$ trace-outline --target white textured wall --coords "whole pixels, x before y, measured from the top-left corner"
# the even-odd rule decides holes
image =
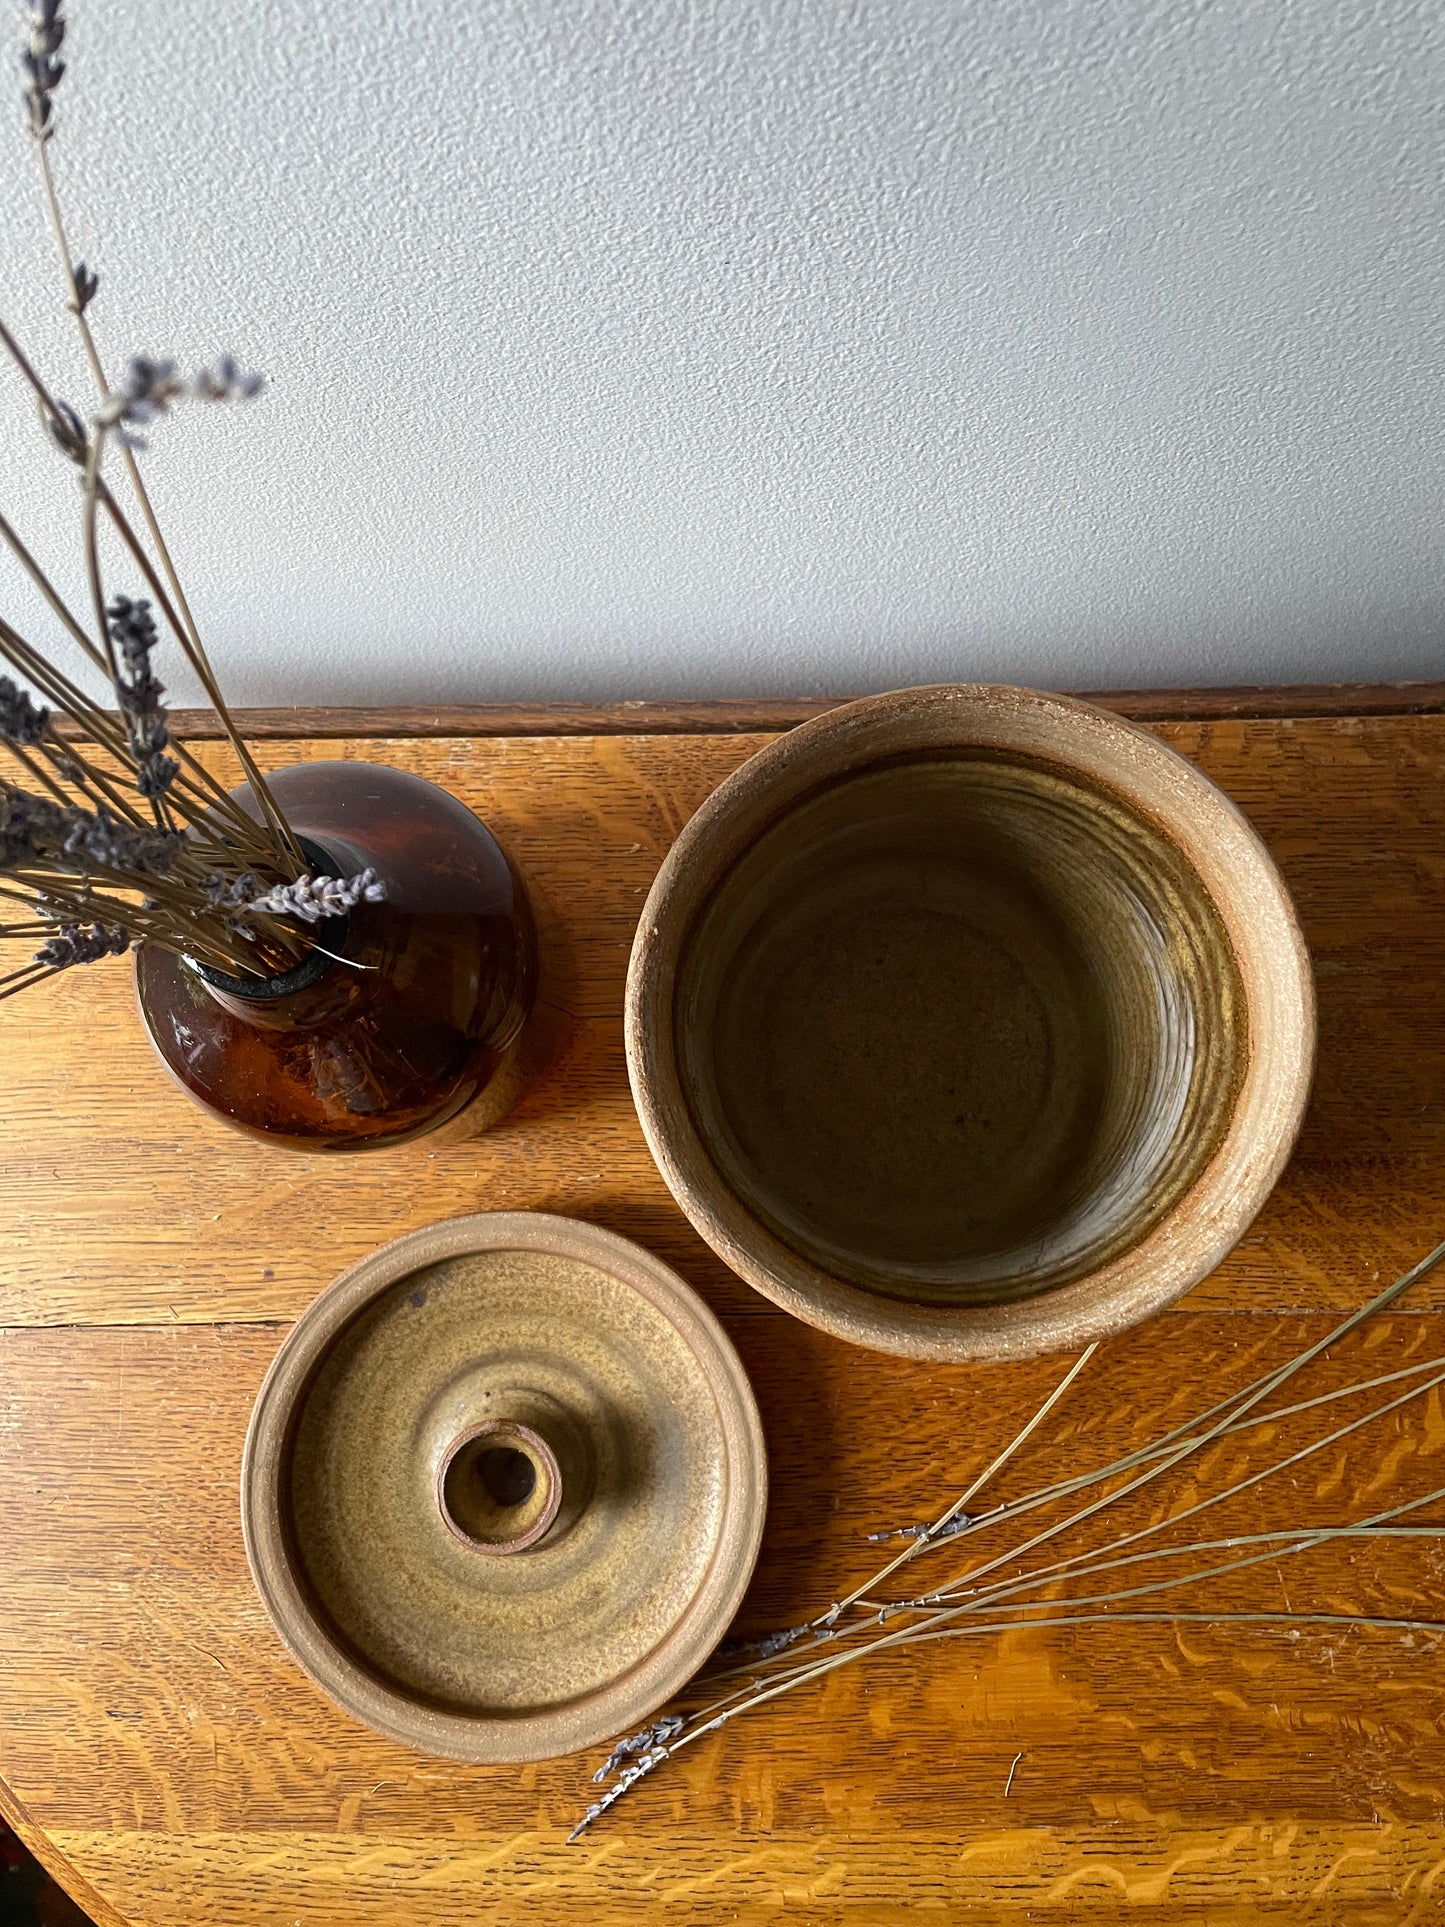
[[[273,382],[250,410],[199,412],[156,433],[149,468],[215,653],[238,700],[405,700],[842,691],[957,675],[1083,685],[1442,675],[1442,216],[1445,13],[1434,0],[699,0],[75,0],[56,160],[80,250],[103,274],[94,318],[108,353],[235,350]],[[17,107],[6,123],[0,281],[7,308],[67,395],[86,394],[59,307]],[[5,383],[0,502],[76,582],[73,487]]]

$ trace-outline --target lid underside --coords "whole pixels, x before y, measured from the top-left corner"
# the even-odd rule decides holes
[[[292,1649],[334,1699],[381,1730],[428,1750],[480,1760],[538,1758],[590,1744],[644,1718],[691,1672],[725,1629],[755,1559],[765,1489],[760,1427],[742,1368],[707,1309],[664,1266],[618,1238],[568,1221],[525,1216],[457,1221],[418,1235],[413,1264],[396,1263],[412,1239],[377,1254],[322,1297],[296,1327],[257,1403],[243,1484],[249,1553],[267,1608]],[[513,1243],[459,1251],[468,1224],[483,1244],[508,1223],[552,1248]]]
[[[669,1320],[619,1282],[584,1264],[550,1255],[509,1250],[444,1261],[389,1289],[337,1342],[318,1374],[299,1418],[290,1464],[290,1510],[295,1546],[310,1589],[345,1642],[379,1677],[400,1690],[466,1714],[513,1715],[555,1708],[616,1678],[651,1651],[698,1590],[716,1539],[726,1469],[714,1401],[696,1361]],[[563,1469],[559,1516],[542,1542],[511,1557],[489,1557],[450,1531],[435,1497],[438,1466],[454,1439],[489,1418],[528,1424],[548,1440]]]

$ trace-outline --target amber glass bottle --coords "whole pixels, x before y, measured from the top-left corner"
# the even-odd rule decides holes
[[[160,1057],[185,1090],[229,1124],[277,1144],[313,1151],[343,1151],[402,1141],[439,1126],[488,1091],[495,1100],[516,1052],[535,986],[535,942],[524,890],[494,838],[465,805],[421,778],[368,762],[331,762],[293,766],[269,780],[316,873],[348,876],[370,865],[385,885],[386,897],[316,926],[316,948],[284,977],[230,977],[148,945],[136,954],[136,983],[141,1012]],[[247,789],[236,794],[253,809]]]

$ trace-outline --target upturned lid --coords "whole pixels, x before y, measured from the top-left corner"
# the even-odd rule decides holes
[[[733,1617],[756,1560],[766,1501],[765,1447],[755,1404],[739,1359],[711,1312],[669,1268],[627,1240],[576,1221],[537,1214],[493,1214],[446,1221],[401,1238],[360,1262],[314,1302],[285,1341],[259,1393],[246,1444],[242,1480],[243,1527],[253,1576],[275,1627],[310,1676],[343,1708],[385,1735],[437,1755],[480,1762],[530,1761],[581,1749],[641,1724],[701,1665]]]

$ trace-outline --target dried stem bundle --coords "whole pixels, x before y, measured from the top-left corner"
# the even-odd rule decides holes
[[[108,380],[88,316],[100,284],[94,271],[72,255],[50,161],[66,27],[61,0],[31,0],[22,55],[27,120],[65,289],[99,398],[88,416],[52,391],[10,329],[0,320],[0,345],[30,389],[49,440],[78,473],[89,615],[76,615],[9,519],[0,513],[0,537],[88,663],[110,683],[115,708],[100,706],[13,625],[0,618],[0,656],[22,681],[0,675],[0,739],[14,770],[0,781],[0,896],[23,905],[29,914],[0,925],[0,939],[31,949],[25,966],[0,974],[0,998],[73,967],[147,940],[231,973],[262,975],[285,969],[308,950],[307,924],[384,894],[374,874],[347,879],[309,876],[303,852],[226,706],[139,469],[140,432],[184,401],[221,402],[254,398],[263,384],[228,356],[184,379],[172,360],[135,356],[115,385]],[[246,777],[259,816],[243,809],[193,753],[172,738],[154,657],[161,640],[157,615],[211,702]],[[118,539],[145,593],[107,595],[98,547],[102,521]],[[118,500],[104,474],[112,450],[123,466],[140,527]]]
[[[874,1541],[904,1537],[906,1546],[868,1579],[804,1624],[722,1653],[724,1664],[688,1688],[684,1704],[614,1748],[593,1779],[614,1783],[588,1807],[569,1838],[575,1840],[637,1783],[689,1745],[741,1715],[859,1660],[944,1638],[985,1636],[1026,1626],[1158,1622],[1345,1625],[1445,1632],[1445,1621],[1314,1611],[1132,1610],[1132,1602],[1210,1582],[1344,1539],[1445,1538],[1445,1523],[1398,1523],[1406,1516],[1445,1499],[1445,1485],[1359,1519],[1144,1547],[1149,1540],[1279,1474],[1445,1385],[1445,1357],[1437,1356],[1281,1406],[1269,1402],[1287,1382],[1396,1300],[1445,1257],[1444,1243],[1313,1345],[1143,1447],[1105,1464],[971,1515],[965,1509],[1038,1429],[1098,1350],[1089,1347],[1010,1442],[933,1523],[868,1535]],[[1406,1388],[1216,1491],[1142,1526],[1049,1562],[1029,1562],[1044,1547],[1195,1458],[1203,1448],[1402,1383]],[[1092,1492],[1095,1496],[991,1557],[963,1567],[924,1591],[882,1597],[893,1575],[924,1554]],[[1096,1592],[1067,1590],[1079,1581],[1152,1564],[1165,1567],[1153,1577]],[[729,1678],[741,1683],[717,1693]]]

